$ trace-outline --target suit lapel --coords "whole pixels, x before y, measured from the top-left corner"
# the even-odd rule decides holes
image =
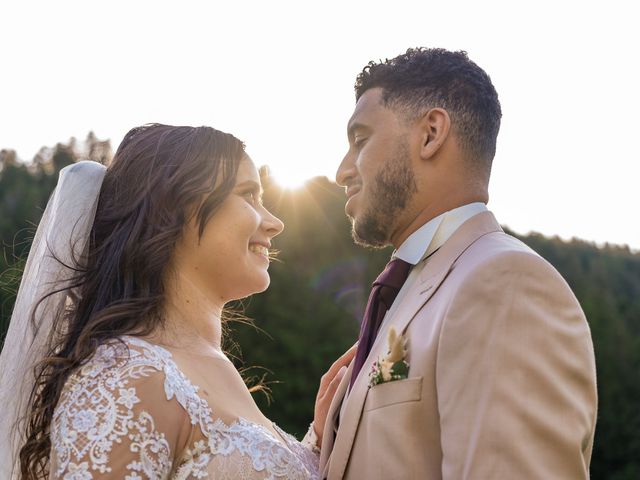
[[[458,257],[481,236],[502,230],[491,212],[484,212],[473,217],[463,224],[441,248],[433,254],[429,261],[422,265],[422,270],[412,285],[399,306],[389,320],[383,323],[371,351],[348,396],[333,447],[329,464],[328,475],[329,479],[339,479],[343,477],[348,462],[368,391],[369,367],[380,356],[386,353],[387,332],[392,325],[399,333],[404,331],[413,318],[429,300],[447,276]],[[329,413],[335,415],[340,408],[341,401],[346,391],[345,379],[350,377],[351,366],[338,389],[343,391],[340,397],[335,396]],[[323,440],[323,451],[325,448],[325,441]]]

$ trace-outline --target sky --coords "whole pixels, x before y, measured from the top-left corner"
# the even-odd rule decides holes
[[[520,233],[536,232],[603,243],[625,244],[640,251],[640,222],[635,220],[640,202],[640,156],[637,145],[640,134],[640,33],[633,1],[456,2],[402,1],[212,1],[112,0],[108,2],[23,0],[0,3],[0,148],[13,148],[23,160],[30,160],[42,145],[51,146],[94,131],[99,139],[110,139],[115,149],[129,128],[149,122],[211,126],[232,133],[244,141],[256,165],[267,164],[279,182],[292,186],[318,174],[332,178],[347,148],[346,125],[354,106],[353,84],[357,74],[369,61],[393,57],[410,47],[421,46],[463,50],[490,74],[504,110],[490,189],[490,207],[501,223]]]

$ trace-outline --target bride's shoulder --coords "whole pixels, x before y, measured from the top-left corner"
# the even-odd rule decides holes
[[[98,346],[94,353],[67,380],[53,415],[51,437],[54,450],[52,459],[55,470],[60,476],[81,467],[88,471],[116,472],[123,461],[131,462],[126,465],[127,472],[144,464],[143,458],[150,459],[147,478],[164,478],[177,454],[183,451],[197,422],[193,421],[197,396],[191,394],[188,381],[171,360],[169,352],[145,341],[131,337],[109,340]]]
[[[193,425],[200,425],[205,432],[206,426],[210,422],[211,413],[207,403],[201,399],[197,389],[183,373],[173,359],[171,353],[162,347],[137,337],[124,336],[105,342],[98,346],[93,354],[69,378],[63,390],[59,404],[81,404],[87,401],[94,403],[98,401],[103,404],[111,403],[131,409],[142,410],[170,416]]]
[[[170,360],[170,354],[159,347],[140,339],[133,337],[119,337],[106,341],[98,346],[92,355],[70,376],[67,387],[72,387],[77,384],[96,385],[104,383],[107,388],[111,389],[122,383],[135,383],[162,380],[167,364]]]
[[[67,411],[70,405],[118,406],[118,409],[154,411],[172,409],[172,405],[164,400],[172,400],[167,391],[171,382],[167,381],[168,376],[180,376],[174,374],[170,364],[170,355],[166,351],[147,342],[133,337],[121,337],[109,340],[99,345],[91,356],[69,376],[63,388],[57,409],[59,414]]]

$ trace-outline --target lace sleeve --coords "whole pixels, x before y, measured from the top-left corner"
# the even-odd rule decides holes
[[[315,479],[320,479],[319,468],[319,451],[312,451],[307,448],[304,444],[297,442],[297,446],[292,449],[298,457],[305,467],[310,474],[310,478]]]
[[[147,363],[135,362],[139,353],[132,349],[125,356],[113,346],[100,346],[95,356],[68,380],[54,413],[51,434],[52,445],[50,473],[52,479],[65,479],[81,480],[114,478],[132,480],[167,478],[174,467],[174,458],[181,454],[190,426],[188,414],[175,399],[168,400],[164,389],[165,377],[162,371]]]
[[[278,428],[278,430],[289,446],[292,451],[304,466],[309,473],[309,479],[320,479],[319,464],[320,456],[320,452],[319,448],[309,448],[314,442],[308,439],[309,434],[305,435],[304,439],[300,442],[294,437]]]

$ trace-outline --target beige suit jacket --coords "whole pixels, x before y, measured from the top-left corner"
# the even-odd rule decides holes
[[[330,408],[321,450],[320,469],[329,480],[343,479],[525,479],[587,479],[595,428],[597,396],[594,352],[589,328],[580,306],[565,281],[551,265],[518,240],[504,233],[490,211],[472,217],[431,257],[416,266],[419,276],[383,325],[370,354],[343,406],[338,428],[337,421],[350,376],[349,369]],[[369,366],[387,351],[387,330],[392,325],[406,336],[409,378],[368,387]]]

